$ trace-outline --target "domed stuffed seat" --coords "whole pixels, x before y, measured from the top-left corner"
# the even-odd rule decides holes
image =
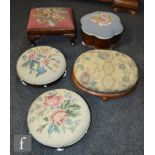
[[[118,42],[124,29],[120,19],[117,15],[114,14],[109,12],[97,11],[98,12],[91,13],[86,15],[81,18],[81,25],[83,41],[83,44],[89,46],[97,48],[109,48],[111,47]]]
[[[50,84],[56,81],[64,75],[66,68],[66,61],[64,55],[58,50],[52,47],[48,46],[39,46],[30,49],[24,52],[18,59],[16,69],[17,69],[17,73],[23,84],[28,84],[33,85],[40,86],[44,85],[45,87]]]
[[[30,132],[35,139],[42,144],[50,147],[59,148],[68,146],[73,144],[80,140],[87,132],[88,129],[90,124],[90,112],[86,102],[85,102],[83,98],[74,92],[64,89],[56,89],[44,93],[39,96],[39,97],[35,99],[30,108],[28,113],[27,120],[28,127]]]
[[[135,86],[137,82],[138,78],[138,69],[134,61],[128,56],[119,52],[110,50],[90,50],[80,55],[75,62],[73,69],[73,80],[77,86],[77,87],[86,92],[100,97],[103,99],[108,99],[117,97],[125,95],[129,93]]]

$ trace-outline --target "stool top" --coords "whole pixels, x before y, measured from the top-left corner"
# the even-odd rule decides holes
[[[39,96],[32,104],[29,110],[27,120],[29,130],[32,135],[36,140],[44,145],[46,145],[52,147],[63,147],[71,145],[75,143],[81,139],[84,136],[88,129],[90,124],[90,112],[86,102],[85,102],[83,98],[76,93],[66,89],[56,89],[44,93]]]
[[[75,29],[74,25],[73,12],[71,8],[59,7],[45,7],[41,8],[32,8],[30,12],[29,20],[28,21],[27,30],[48,30],[53,29],[71,30]]]
[[[98,12],[91,13],[86,15],[81,18],[82,30],[85,33],[89,35],[91,35],[101,39],[109,39],[116,35],[121,34],[123,32],[123,28],[124,29],[120,19],[118,16],[112,13],[108,12],[96,11]]]
[[[16,67],[18,76],[24,81],[28,83],[28,84],[37,85],[42,85],[51,83],[55,81],[61,77],[64,73],[66,68],[66,61],[64,55],[58,50],[52,47],[48,46],[37,46],[39,47],[34,47],[24,52],[19,58],[17,62],[17,66]]]
[[[76,79],[79,83],[79,84],[88,89],[96,92],[107,93],[115,93],[124,92],[131,89],[136,83],[138,79],[138,69],[134,61],[128,56],[119,52],[110,50],[90,50],[80,55],[75,62],[73,70],[73,73]]]

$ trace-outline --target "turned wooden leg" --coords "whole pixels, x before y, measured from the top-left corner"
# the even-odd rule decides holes
[[[28,35],[30,34],[27,35],[29,42],[30,40],[31,46],[35,46],[36,41],[40,38],[40,35]]]
[[[114,12],[117,12],[119,9],[115,7],[112,8]]]
[[[63,34],[70,39],[71,45],[74,45],[75,43],[76,35],[74,34]]]

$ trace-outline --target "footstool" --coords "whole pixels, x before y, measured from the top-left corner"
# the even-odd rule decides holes
[[[58,50],[52,47],[48,46],[36,46],[24,52],[19,58],[16,65],[17,73],[23,84],[25,85],[42,86],[46,87],[51,84],[52,84],[60,79],[65,75],[66,71],[66,61],[64,55]]]
[[[114,0],[113,2],[113,6],[112,7],[114,11],[123,10],[127,10],[128,11],[133,15],[135,15],[137,11],[138,7],[138,0]]]
[[[87,104],[81,96],[80,96],[76,93],[66,89],[56,89],[44,93],[34,100],[29,110],[27,118],[27,123],[30,133],[34,138],[35,139],[42,144],[50,147],[57,148],[58,151],[62,151],[64,147],[69,146],[76,143],[77,142],[86,134],[88,129],[90,125],[90,120],[91,118],[90,111]]]
[[[67,37],[71,40],[72,44],[74,43],[76,37],[75,24],[74,20],[73,11],[71,8],[55,7],[48,7],[46,8],[35,8],[31,9],[27,27],[27,36],[29,41],[33,44],[34,44],[36,40],[38,40],[40,36],[45,35],[63,35]]]
[[[120,19],[117,15],[114,14],[109,12],[97,11],[98,12],[91,13],[86,15],[81,18],[81,27],[82,31],[83,45],[85,45],[96,48],[109,48],[116,44],[120,38],[124,28],[123,27],[123,26]]]
[[[106,100],[126,95],[132,91],[135,87],[138,79],[138,69],[134,61],[128,56],[122,53],[116,51],[110,50],[90,50],[80,55],[75,62],[73,69],[73,71],[72,78],[76,86],[81,90],[93,95],[100,97],[104,100]]]

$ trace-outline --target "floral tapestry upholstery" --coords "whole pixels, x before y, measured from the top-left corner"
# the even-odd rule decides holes
[[[55,81],[56,80],[62,76],[65,71],[66,67],[66,61],[64,55],[58,50],[49,46],[39,46],[30,49],[23,53],[19,58],[17,62],[17,72],[19,77],[24,81],[30,84],[35,85],[41,85],[48,84]]]
[[[138,79],[138,69],[134,61],[128,56],[122,53],[116,51],[108,50],[93,50],[86,52],[79,56],[75,62],[73,72],[77,81],[84,87],[91,90],[98,92],[109,93],[114,93],[127,91],[135,85]]]
[[[87,104],[82,97],[75,93],[69,90],[65,89],[56,89],[44,93],[37,98],[32,104],[29,110],[27,120],[28,127],[30,132],[35,139],[41,143],[48,146],[53,147],[62,147],[70,145],[75,143],[83,137],[87,131],[89,127],[90,123],[90,112],[88,107]]]
[[[35,30],[52,29],[67,29],[71,30],[74,29],[73,14],[72,10],[71,8],[51,7],[49,8],[35,8],[31,9],[28,23],[27,30]]]

